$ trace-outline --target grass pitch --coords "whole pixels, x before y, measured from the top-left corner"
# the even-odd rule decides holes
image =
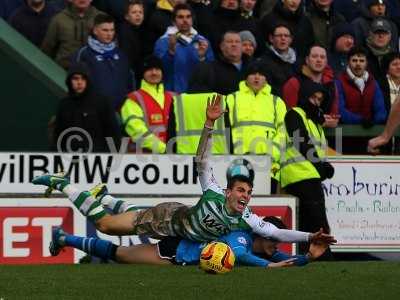
[[[201,271],[196,267],[167,267],[136,265],[99,264],[81,265],[0,266],[0,300],[19,299],[110,299],[114,300],[125,299],[242,299],[246,300],[269,299],[349,299],[353,300],[362,299],[398,299],[400,292],[400,262],[332,262],[330,263],[314,263],[301,268],[296,267],[281,269],[269,269],[240,267],[225,275],[210,275]]]

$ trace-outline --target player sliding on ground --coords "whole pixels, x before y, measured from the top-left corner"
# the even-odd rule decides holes
[[[216,120],[224,114],[221,102],[222,97],[219,95],[208,101],[206,113],[206,120],[199,144],[196,159],[199,178],[203,192],[202,196],[195,206],[189,207],[183,204],[174,202],[165,202],[148,209],[125,211],[133,208],[126,206],[123,202],[108,195],[98,200],[88,192],[79,190],[69,182],[67,177],[55,175],[44,175],[37,177],[33,180],[34,184],[43,185],[64,192],[82,214],[88,217],[95,225],[98,230],[109,235],[120,235],[143,234],[159,239],[168,236],[176,236],[195,241],[208,241],[215,240],[233,230],[249,230],[263,237],[270,238],[283,242],[310,242],[319,240],[328,243],[336,242],[333,237],[320,231],[312,233],[280,229],[251,212],[247,205],[250,200],[252,189],[252,182],[245,176],[233,176],[228,182],[225,193],[215,180],[208,161],[210,152],[212,131]],[[110,215],[106,213],[101,201],[119,213],[115,215]]]
[[[201,251],[208,244],[205,242],[201,243],[175,237],[168,237],[164,238],[155,244],[144,244],[129,246],[118,246],[109,241],[96,238],[83,237],[67,234],[59,227],[53,230],[53,235],[49,249],[52,256],[57,256],[64,247],[72,247],[81,250],[90,255],[98,257],[105,260],[111,260],[119,263],[134,264],[146,264],[169,265],[173,264],[182,265],[194,265],[199,263]],[[236,263],[240,265],[264,267],[279,267],[302,266],[318,258],[324,253],[328,246],[326,243],[311,243],[307,255],[301,255],[291,256],[277,249],[278,242],[270,239],[266,239],[254,234],[245,231],[239,230],[220,237],[219,241],[226,243],[232,249],[236,259]],[[287,228],[282,221],[275,217],[265,217],[264,221],[271,223],[280,228]]]

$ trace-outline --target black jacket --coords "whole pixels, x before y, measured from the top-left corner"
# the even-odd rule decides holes
[[[143,67],[143,61],[145,57],[153,52],[153,46],[148,39],[148,35],[146,33],[146,28],[142,25],[138,27],[132,25],[126,21],[125,21],[118,25],[118,34],[117,36],[120,49],[124,52],[128,59],[131,70],[133,70],[135,74],[136,86],[140,86],[140,80],[142,79]]]
[[[244,72],[248,63],[248,59],[243,57],[241,70],[238,70],[235,65],[227,61],[223,57],[219,57],[218,59],[212,62],[202,62],[196,66],[189,81],[189,92],[193,93],[208,92],[215,92],[226,95],[238,90],[239,83],[243,78]]]
[[[314,32],[310,21],[303,12],[303,8],[300,6],[294,14],[283,7],[282,1],[278,1],[271,13],[263,17],[260,23],[260,29],[263,35],[266,39],[272,31],[273,27],[277,24],[287,24],[293,36],[293,41],[291,47],[295,49],[299,57],[304,58],[308,49],[314,42]]]
[[[282,97],[282,88],[284,84],[289,78],[295,74],[297,67],[297,63],[291,64],[284,61],[280,58],[269,48],[267,48],[264,53],[261,57],[257,59],[257,62],[263,63],[268,71],[268,75],[267,82],[271,85],[272,89],[272,93],[273,93]]]
[[[40,47],[48,28],[51,19],[57,12],[56,8],[52,4],[46,3],[42,11],[38,13],[36,12],[30,7],[25,3],[21,7],[16,10],[14,14],[10,17],[9,21],[10,25],[14,28],[29,40],[38,47]]]
[[[71,66],[66,82],[69,92],[68,96],[61,100],[56,117],[55,130],[55,138],[54,145],[58,151],[69,152],[75,152],[81,150],[84,152],[111,152],[107,144],[106,137],[111,137],[114,141],[117,150],[119,150],[121,137],[121,131],[117,121],[116,114],[111,105],[111,100],[95,93],[90,87],[90,82],[87,71],[83,65]],[[88,80],[88,85],[85,91],[80,94],[76,94],[72,89],[71,80],[72,74],[82,74]],[[75,135],[81,136],[81,140],[71,137]],[[76,127],[80,130],[71,130],[72,127]],[[72,144],[68,145],[69,141]]]

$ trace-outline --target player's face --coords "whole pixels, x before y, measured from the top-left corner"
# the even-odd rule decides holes
[[[237,181],[231,189],[228,188],[226,191],[227,204],[226,206],[229,213],[236,214],[242,214],[244,211],[250,200],[252,191],[252,188],[248,183],[244,182]]]
[[[262,238],[262,244],[261,242],[263,252],[268,256],[272,256],[278,249],[278,243],[274,241],[269,240]]]

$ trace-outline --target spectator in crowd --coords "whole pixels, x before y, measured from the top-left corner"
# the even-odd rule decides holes
[[[205,24],[205,28],[199,28],[200,33],[205,35],[210,40],[213,50],[216,52],[219,48],[220,43],[223,36],[227,31],[238,31],[245,30],[241,25],[241,18],[239,4],[239,0],[220,0],[218,7],[214,11],[209,21]]]
[[[246,31],[241,31],[239,34],[241,39],[242,47],[242,52],[243,54],[248,56],[251,60],[254,56],[254,54],[257,48],[257,42],[253,34],[249,31],[245,30]]]
[[[354,47],[355,43],[355,34],[354,30],[350,24],[346,22],[339,24],[334,28],[330,50],[328,54],[328,61],[329,65],[333,70],[335,77],[346,69],[347,65],[347,56],[349,51]]]
[[[61,66],[66,69],[69,67],[71,56],[74,53],[86,43],[95,18],[100,12],[90,5],[91,0],[70,0],[66,8],[52,18],[42,45],[42,49],[46,54],[52,58]]]
[[[302,90],[306,83],[312,81],[321,84],[325,87],[325,93],[324,100],[320,107],[324,113],[325,122],[322,124],[326,127],[336,127],[338,123],[338,97],[332,69],[327,65],[327,54],[326,49],[318,45],[311,46],[305,59],[305,63],[301,68],[300,72],[287,80],[283,87],[283,98],[288,107],[292,107],[299,106],[299,101],[301,100]]]
[[[248,63],[248,58],[242,54],[242,50],[241,41],[239,33],[231,31],[227,31],[224,35],[220,44],[220,48],[221,54],[212,62],[203,62],[197,65],[193,71],[189,83],[189,92],[216,92],[223,95],[227,95],[237,90],[240,81],[243,73]]]
[[[400,98],[400,53],[390,53],[384,57],[382,63],[386,76],[383,81],[378,83],[381,88],[383,93],[385,104],[386,111],[389,112],[392,110],[392,107],[396,101],[396,99]],[[400,155],[400,139],[397,137],[393,137],[390,143],[383,148],[381,152],[387,154],[391,154]]]
[[[42,43],[51,19],[55,15],[56,11],[53,6],[44,0],[27,0],[21,7],[16,10],[14,14],[10,17],[9,21],[10,25],[16,29],[20,33],[38,47],[40,47]]]
[[[289,143],[285,148],[285,153],[283,157],[280,173],[281,185],[287,193],[297,197],[299,200],[299,230],[313,230],[317,228],[323,228],[324,232],[331,232],[326,214],[324,192],[322,187],[322,183],[325,179],[332,178],[334,174],[334,168],[326,159],[326,150],[327,144],[322,125],[325,121],[320,105],[326,98],[326,90],[324,86],[313,81],[308,81],[304,83],[298,107],[293,108],[287,112],[285,119],[286,137]],[[306,249],[302,244],[300,251],[302,252]],[[329,251],[326,258],[328,258]]]
[[[278,0],[258,0],[256,4],[255,14],[258,19],[260,19],[264,17],[266,15],[272,12],[272,11]]]
[[[141,68],[143,65],[143,59],[153,51],[153,46],[149,43],[145,25],[144,24],[144,13],[145,15],[143,0],[132,0],[127,3],[125,7],[124,19],[117,27],[118,34],[117,35],[119,48],[125,53],[128,58],[130,68],[133,72],[134,70],[136,86],[139,86],[142,76],[143,71]]]
[[[362,16],[361,16],[353,21],[352,24],[355,30],[356,36],[356,41],[358,45],[365,46],[365,43],[370,34],[372,26],[373,21],[377,18],[381,18],[386,19],[387,24],[390,28],[391,35],[391,39],[390,41],[392,49],[398,50],[399,39],[397,27],[387,16],[386,4],[386,0],[364,0],[364,4],[361,9],[362,9]]]
[[[166,145],[168,138],[168,132],[167,128],[168,124],[170,110],[173,98],[173,93],[165,90],[162,82],[163,74],[163,67],[162,62],[157,56],[147,56],[144,61],[143,71],[144,71],[140,89],[129,94],[121,108],[121,117],[126,134],[131,138],[131,143],[129,149],[132,152],[140,152],[144,150],[145,152],[162,153],[166,152]]]
[[[304,13],[302,0],[283,0],[277,2],[272,12],[261,19],[260,25],[260,29],[264,37],[267,37],[273,30],[277,24],[287,23],[292,36],[292,46],[296,51],[298,58],[304,58],[308,48],[314,43],[314,34],[312,25],[308,17]]]
[[[383,93],[385,101],[385,106],[387,111],[389,112],[392,106],[395,101],[400,95],[400,53],[390,53],[384,57],[382,62],[383,68],[386,74],[385,79],[379,83]]]
[[[181,93],[187,91],[188,87],[188,81],[195,66],[200,62],[209,62],[213,60],[214,56],[209,41],[198,33],[193,27],[192,13],[190,7],[186,4],[179,4],[174,7],[173,16],[174,14],[174,26],[170,26],[162,37],[157,40],[154,50],[154,54],[162,60],[164,69],[164,84],[166,89]]]
[[[278,95],[282,95],[282,88],[285,82],[295,73],[297,58],[295,50],[291,48],[293,37],[289,27],[283,23],[281,24],[276,24],[269,35],[268,40],[269,43],[265,52],[258,60],[265,65],[269,73],[268,82],[272,87],[272,93]]]
[[[367,56],[369,69],[377,81],[380,82],[384,81],[386,74],[382,64],[384,56],[390,53],[395,51],[391,45],[391,28],[388,21],[381,18],[376,18],[372,24],[370,33],[368,37],[366,42],[368,54]]]
[[[130,0],[93,0],[92,5],[96,7],[98,9],[114,17],[117,22],[122,22],[125,18],[124,9],[126,5],[126,4],[130,2]]]
[[[310,4],[308,7],[306,15],[307,15],[311,22],[313,27],[315,44],[317,43],[328,49],[332,41],[333,29],[338,24],[345,22],[345,18],[340,14],[336,12],[333,6],[333,0],[311,0]]]
[[[163,35],[169,26],[173,26],[173,9],[175,5],[179,4],[186,3],[186,0],[158,0],[155,9],[150,17],[148,24],[148,32],[150,44],[154,45],[157,39]]]
[[[93,87],[100,93],[111,98],[114,109],[119,108],[127,93],[133,89],[134,78],[129,66],[128,60],[124,53],[119,49],[115,40],[115,25],[114,18],[108,15],[100,14],[95,17],[92,34],[88,36],[87,45],[78,50],[72,60],[74,63],[83,62],[87,65],[92,75]]]
[[[214,1],[206,0],[188,0],[187,2],[190,6],[192,8],[193,18],[193,22],[194,26],[200,33],[201,34],[207,37],[208,37],[206,29],[207,30],[209,27],[209,23],[212,18],[213,14],[213,7]]]
[[[246,70],[245,79],[240,82],[238,91],[228,96],[226,101],[229,114],[228,122],[226,123],[227,127],[231,128],[231,153],[236,154],[248,154],[267,155],[271,156],[274,167],[274,172],[272,175],[272,192],[275,193],[277,189],[278,178],[274,178],[275,173],[279,169],[280,153],[280,149],[275,146],[286,137],[282,133],[281,126],[283,125],[286,112],[286,105],[279,97],[271,93],[271,87],[267,81],[268,74],[265,66],[256,62],[252,62]]]
[[[262,53],[265,49],[264,42],[263,44],[264,39],[261,32],[259,28],[258,19],[254,16],[254,11],[257,0],[240,0],[240,7],[241,17],[240,26],[239,30],[244,31],[250,31],[255,38],[259,46],[256,53]]]
[[[357,47],[352,49],[349,53],[348,58],[348,66],[345,72],[341,73],[336,82],[339,94],[339,103],[341,118],[341,123],[346,124],[360,124],[367,128],[371,127],[375,124],[381,124],[385,122],[387,115],[382,92],[377,82],[367,68],[368,63],[367,58],[367,54],[365,50]]]
[[[332,2],[335,10],[344,16],[347,22],[351,22],[355,19],[358,18],[361,14],[361,7],[363,0],[350,0],[352,1],[346,0],[336,0]]]
[[[0,0],[0,17],[4,19],[4,20],[8,20],[9,17],[12,16],[16,9],[20,7],[23,4],[24,0]]]
[[[115,113],[110,104],[110,100],[96,93],[89,78],[89,72],[84,64],[71,65],[66,81],[68,89],[68,96],[61,100],[57,113],[55,123],[55,139],[54,144],[58,151],[71,152],[109,152],[114,149],[108,145],[114,141],[114,146],[119,150],[120,140],[120,128],[117,121]],[[71,136],[82,134],[82,131],[69,131],[72,127],[76,127],[87,132],[78,138],[74,138]],[[113,138],[107,142],[106,138]]]
[[[368,60],[366,51],[362,48],[355,47],[349,52],[348,67],[338,78],[336,82],[339,94],[339,105],[341,117],[341,123],[346,124],[359,124],[367,129],[376,124],[381,124],[386,121],[387,114],[381,89],[371,73],[367,69]],[[367,137],[346,136],[342,140],[342,150],[343,154],[366,154],[367,144]]]

